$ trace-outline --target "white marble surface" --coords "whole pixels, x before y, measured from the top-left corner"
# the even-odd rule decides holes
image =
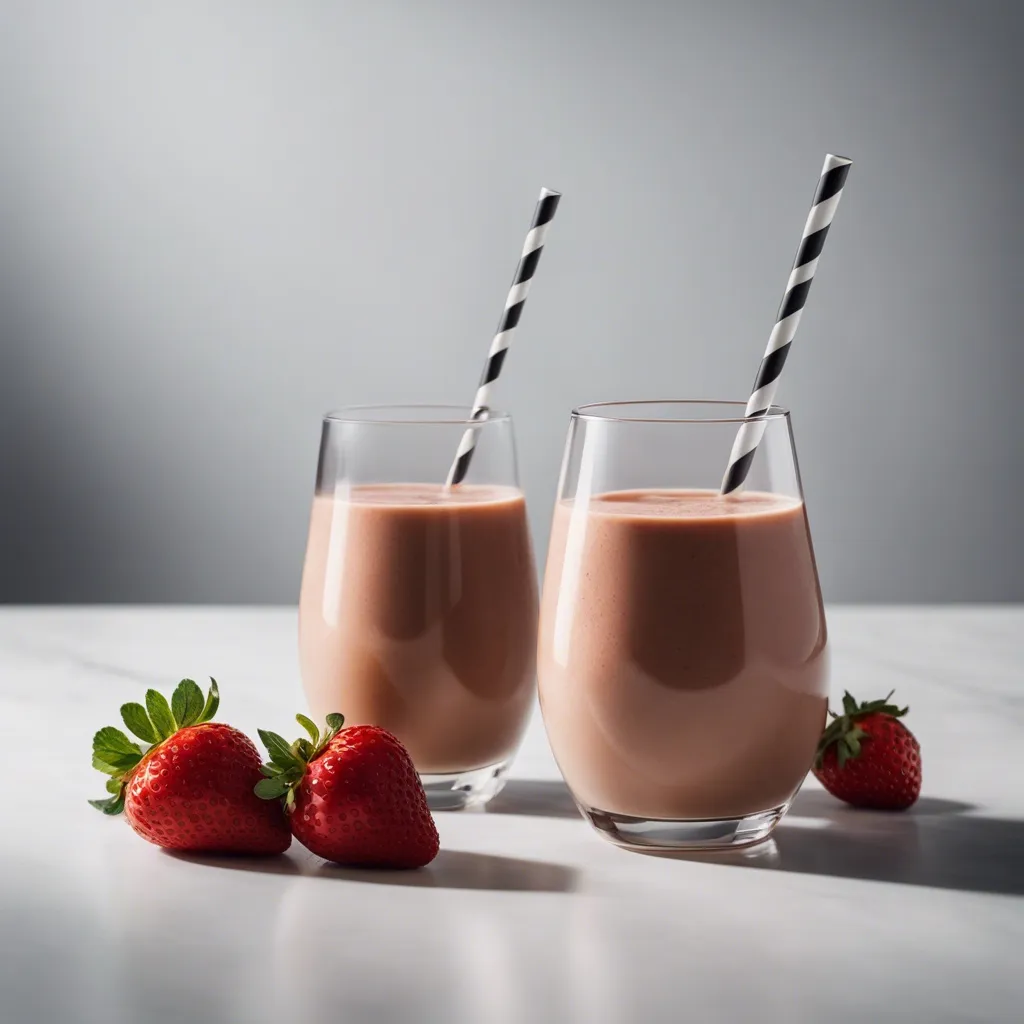
[[[675,1022],[1018,1021],[1024,1015],[1024,609],[831,609],[835,689],[877,696],[895,687],[924,750],[924,795],[914,812],[894,816],[844,810],[810,782],[773,841],[745,855],[682,859],[626,853],[603,842],[577,817],[555,770],[539,720],[535,720],[507,791],[488,814],[438,815],[443,851],[431,869],[413,874],[362,873],[329,867],[297,850],[274,862],[187,859],[158,851],[86,805],[103,781],[89,766],[90,735],[147,685],[167,687],[183,675],[216,675],[223,689],[221,718],[249,731],[260,725],[285,730],[300,701],[294,651],[294,611],[265,609],[0,609],[0,762],[7,800],[0,846],[0,1016],[6,1024],[164,1024],[168,1022],[404,1022],[456,1024]]]

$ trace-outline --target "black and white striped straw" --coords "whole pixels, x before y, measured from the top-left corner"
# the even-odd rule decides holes
[[[489,410],[491,386],[500,373],[515,330],[520,320],[530,286],[540,259],[548,229],[559,204],[561,193],[542,187],[532,220],[496,332],[491,344],[472,407],[471,420],[484,420]],[[478,430],[470,426],[464,433],[448,475],[447,486],[459,484],[466,476],[476,444]]]
[[[721,489],[722,494],[733,493],[742,487],[767,424],[765,416],[773,403],[779,380],[799,324],[830,226],[835,215],[852,161],[844,157],[827,154],[790,276],[766,350],[759,367],[745,412],[746,421],[740,428],[735,439]]]

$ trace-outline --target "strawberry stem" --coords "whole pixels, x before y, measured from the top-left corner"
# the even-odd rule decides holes
[[[835,744],[837,762],[840,769],[849,761],[859,756],[861,752],[861,740],[867,735],[857,724],[871,714],[882,714],[897,719],[907,714],[909,707],[900,708],[896,705],[889,703],[894,691],[890,692],[885,698],[858,704],[847,690],[843,696],[843,715],[828,709],[832,720],[823,731],[816,753],[815,766],[820,768],[826,751]]]
[[[269,760],[260,767],[264,777],[253,788],[257,796],[265,800],[282,800],[287,811],[292,811],[295,801],[295,791],[305,774],[307,765],[321,755],[331,741],[344,726],[344,718],[341,714],[333,713],[326,716],[326,730],[322,733],[311,719],[301,714],[296,714],[296,720],[308,734],[310,738],[301,737],[290,744],[277,733],[260,729],[258,733],[269,754]]]

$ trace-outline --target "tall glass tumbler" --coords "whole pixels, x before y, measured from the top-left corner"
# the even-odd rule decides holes
[[[540,700],[549,739],[565,779],[585,816],[608,839],[629,846],[670,850],[745,845],[766,838],[783,815],[812,763],[827,711],[826,624],[788,413],[773,406],[743,491],[724,497],[717,493],[745,404],[713,402],[630,402],[585,406],[573,412],[553,522],[543,593],[539,643]]]
[[[299,620],[301,673],[312,713],[321,721],[328,712],[342,712],[348,724],[377,724],[394,733],[409,750],[434,809],[456,809],[482,803],[497,793],[529,718],[534,693],[538,600],[525,503],[518,485],[512,422],[508,415],[496,411],[478,425],[477,446],[465,481],[449,489],[444,482],[464,431],[472,422],[468,408],[441,406],[352,407],[325,416],[301,591]]]

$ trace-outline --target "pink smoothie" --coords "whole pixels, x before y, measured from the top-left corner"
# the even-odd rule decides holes
[[[756,492],[722,498],[712,491],[617,491],[592,498],[588,504],[560,502],[555,511],[543,595],[539,647],[540,696],[546,725],[558,763],[576,798],[591,809],[640,817],[677,819],[734,817],[775,808],[791,799],[809,768],[826,715],[827,654],[825,621],[804,506],[794,499]]]
[[[320,721],[328,712],[341,711],[349,724],[378,724],[393,732],[404,743],[421,773],[447,774],[493,765],[512,756],[528,719],[535,682],[537,599],[534,565],[522,493],[512,488],[462,485],[449,491],[432,484],[384,484],[353,487],[344,497],[319,494],[314,498],[300,601],[300,653],[304,685],[313,715]]]

